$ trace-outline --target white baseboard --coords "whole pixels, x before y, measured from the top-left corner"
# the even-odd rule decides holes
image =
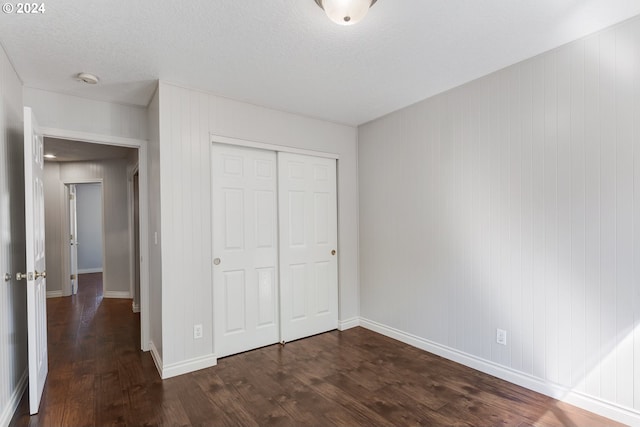
[[[163,366],[162,373],[162,379],[166,379],[195,371],[212,367],[217,365],[217,359],[215,355],[212,354],[203,356],[179,362]]]
[[[78,274],[98,273],[102,273],[103,272],[103,268],[95,268],[91,269],[80,269],[78,270]]]
[[[14,391],[11,396],[10,400],[0,414],[0,426],[8,426],[19,404],[22,397],[26,390],[28,383],[28,369],[25,369]]]
[[[529,375],[431,341],[377,322],[360,317],[360,326],[426,351],[512,383],[551,397],[625,424],[640,426],[640,412],[592,397]]]
[[[360,318],[358,317],[354,317],[341,321],[338,322],[338,330],[342,331],[353,328],[359,326],[360,326]]]
[[[103,295],[104,298],[126,299],[130,299],[131,298],[130,293],[129,291],[105,291]]]
[[[46,293],[46,297],[49,298],[55,298],[62,297],[63,295],[63,291],[61,290],[56,290],[52,291],[47,291]]]
[[[212,367],[217,365],[217,359],[215,355],[209,355],[191,359],[167,365],[163,365],[162,359],[158,351],[153,342],[150,342],[149,346],[154,363],[160,375],[163,380],[195,371]]]
[[[149,350],[157,370],[161,378],[162,378],[162,359],[153,341],[149,342]]]
[[[132,312],[135,313],[140,313],[140,305],[135,303],[136,302],[132,302]]]

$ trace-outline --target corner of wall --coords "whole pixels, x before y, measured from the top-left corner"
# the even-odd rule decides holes
[[[156,354],[162,356],[161,350],[163,345],[162,292],[163,279],[162,274],[162,239],[159,233],[161,224],[160,163],[160,108],[161,82],[158,82],[158,86],[147,108],[148,141],[147,152],[147,161],[148,179],[147,183],[148,193],[148,207],[147,218],[141,220],[146,220],[148,224],[147,236],[148,248],[147,260],[148,274],[148,298],[149,340],[155,345],[151,348],[156,348]],[[160,356],[159,360],[160,372],[162,364]]]

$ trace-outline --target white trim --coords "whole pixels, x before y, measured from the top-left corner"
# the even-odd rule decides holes
[[[40,130],[44,137],[54,137],[59,139],[63,139],[86,142],[108,145],[137,148],[147,143],[147,141],[142,139],[131,138],[108,135],[97,134],[84,132],[61,129],[48,127],[41,127]]]
[[[104,291],[103,293],[103,297],[105,298],[122,299],[130,299],[131,297],[129,291]]]
[[[140,294],[139,298],[141,321],[141,349],[144,351],[149,351],[150,336],[149,299],[149,272],[148,268],[149,250],[149,209],[148,184],[149,180],[148,157],[148,146],[146,140],[138,147],[138,161],[139,179],[138,183],[139,209],[139,233],[140,267],[139,271],[140,277]]]
[[[218,365],[216,356],[212,354],[187,360],[164,366],[160,355],[153,342],[149,342],[149,346],[152,358],[160,376],[163,380],[184,374],[211,367]]]
[[[163,366],[162,373],[162,379],[166,379],[204,369],[212,367],[217,365],[217,360],[216,355],[210,354],[208,355],[199,357]]]
[[[87,179],[82,179],[64,180],[62,181],[63,185],[88,184],[103,184],[103,178],[91,178]]]
[[[165,366],[164,367],[161,355],[153,342],[149,342],[147,346],[149,348],[153,361],[162,380],[180,375],[215,366],[217,365],[217,358],[214,354],[195,358]]]
[[[46,298],[56,298],[63,297],[63,291],[61,290],[55,290],[51,291],[47,291],[46,294]]]
[[[100,268],[92,268],[90,269],[86,269],[78,270],[78,274],[82,274],[97,273],[102,273],[104,269]]]
[[[340,322],[339,320],[338,325],[338,330],[342,331],[350,329],[355,327],[360,326],[360,318],[358,317],[353,317]]]
[[[133,167],[127,167],[127,195],[128,217],[129,252],[131,256],[131,261],[129,271],[129,287],[130,295],[134,298],[135,277],[135,262],[138,261],[135,257],[134,214],[134,203],[133,198],[134,188],[133,178],[138,167],[137,161]]]
[[[210,142],[245,147],[260,149],[278,152],[283,152],[295,154],[308,155],[318,157],[333,159],[339,159],[340,155],[336,153],[332,153],[312,150],[295,148],[288,146],[274,144],[256,141],[247,140],[218,135],[210,134]]]
[[[135,313],[139,313],[140,311],[140,305],[135,303],[135,301],[132,301],[132,312]]]
[[[89,133],[46,127],[41,129],[43,136],[93,143],[138,148],[139,186],[140,244],[140,305],[141,321],[140,346],[143,351],[149,351],[150,336],[149,301],[149,274],[147,261],[149,252],[148,230],[149,226],[148,187],[148,161],[147,157],[148,145],[147,140]]]
[[[611,403],[543,380],[478,357],[457,350],[371,320],[360,317],[360,325],[365,328],[434,354],[512,383],[551,397],[625,424],[632,425],[640,425],[640,412]]]
[[[0,415],[0,426],[8,426],[14,414],[18,407],[22,397],[27,389],[28,381],[28,371],[29,370],[25,369],[18,383],[7,404]]]
[[[155,366],[161,379],[163,379],[162,374],[162,367],[163,365],[162,358],[159,353],[158,349],[156,347],[153,342],[149,342],[147,346],[148,347],[152,357]]]

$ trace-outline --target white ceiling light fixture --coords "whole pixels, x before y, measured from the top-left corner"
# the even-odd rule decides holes
[[[354,25],[363,19],[371,6],[376,3],[377,0],[315,0],[319,7],[323,9],[328,17],[334,22],[340,25]]]
[[[96,84],[99,82],[99,78],[95,75],[89,73],[83,72],[77,74],[76,79],[87,84]]]

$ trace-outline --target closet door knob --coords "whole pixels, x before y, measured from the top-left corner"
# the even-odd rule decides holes
[[[331,255],[335,256],[336,254],[336,250],[335,249],[331,251]]]
[[[214,265],[219,265],[221,263],[221,259],[219,258],[215,258],[213,261]]]

